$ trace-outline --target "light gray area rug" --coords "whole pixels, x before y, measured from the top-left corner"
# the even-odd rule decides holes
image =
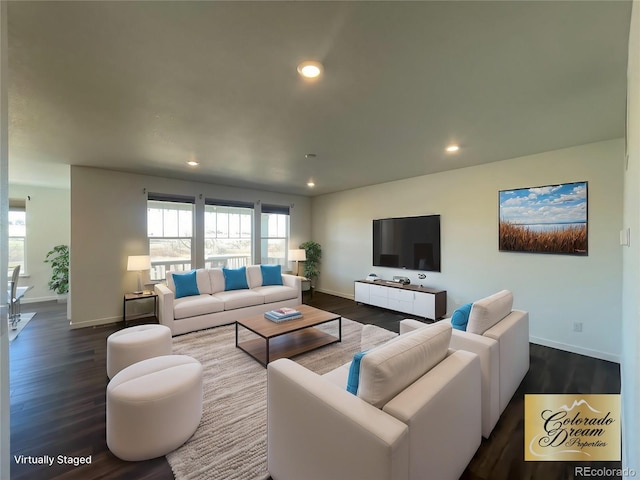
[[[9,342],[12,342],[19,334],[24,328],[31,319],[33,319],[36,313],[20,313],[21,320],[17,324],[17,328],[14,330],[9,328],[9,337],[8,335]]]
[[[196,432],[183,446],[166,456],[177,480],[211,479],[238,480],[265,479],[269,477],[266,462],[266,390],[267,384],[266,369],[240,349],[235,347],[235,326],[229,325],[181,336],[174,338],[173,353],[189,355],[201,362],[204,368],[203,414],[201,422]],[[296,357],[295,361],[317,373],[322,374],[350,361],[357,351],[370,348],[396,336],[394,333],[372,325],[365,325],[342,318],[342,341]],[[337,335],[337,321],[320,328]]]

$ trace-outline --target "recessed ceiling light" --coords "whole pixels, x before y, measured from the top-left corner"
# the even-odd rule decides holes
[[[306,61],[299,64],[297,68],[298,73],[303,77],[309,79],[314,79],[318,77],[322,74],[323,68],[322,64],[316,61]]]
[[[199,165],[199,162],[192,160],[186,162],[187,164],[188,165],[194,167]]]
[[[459,150],[459,146],[455,144],[452,144],[448,146],[447,145],[446,150],[447,152],[452,153],[456,152]]]
[[[316,184],[312,181],[308,181],[307,184],[308,187],[313,188],[315,185]]]

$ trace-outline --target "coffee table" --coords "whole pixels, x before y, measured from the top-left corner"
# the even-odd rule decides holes
[[[279,358],[290,358],[296,355],[316,349],[320,347],[341,341],[342,316],[305,305],[293,307],[303,313],[301,318],[279,322],[274,322],[267,319],[261,314],[236,321],[235,337],[236,347],[241,349],[266,367],[268,363]],[[337,337],[314,327],[333,321],[338,321],[338,333]],[[239,342],[239,331],[241,327],[250,331],[259,337]]]

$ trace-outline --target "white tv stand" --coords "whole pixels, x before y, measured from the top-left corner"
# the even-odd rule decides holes
[[[379,280],[374,281],[358,280],[354,284],[356,302],[372,305],[422,317],[434,320],[444,317],[446,313],[446,291],[433,289],[416,285],[404,285],[394,282]]]

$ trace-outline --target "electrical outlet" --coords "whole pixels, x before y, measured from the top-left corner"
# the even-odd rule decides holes
[[[574,322],[573,325],[573,331],[576,332],[582,332],[582,326],[583,326],[582,322]]]

